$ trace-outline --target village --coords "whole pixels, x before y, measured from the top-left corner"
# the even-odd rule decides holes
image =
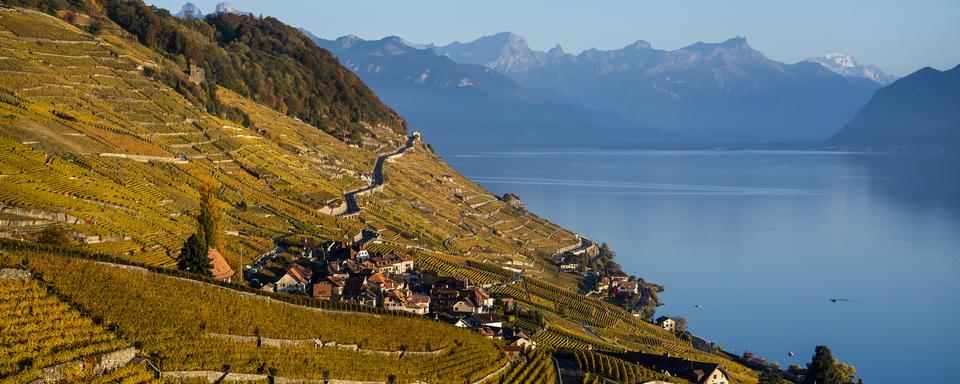
[[[308,238],[300,239],[296,245],[278,242],[276,248],[260,256],[253,264],[244,267],[243,278],[253,287],[269,292],[306,296],[323,300],[342,301],[433,318],[460,328],[469,328],[489,338],[503,340],[508,344],[502,348],[509,358],[517,358],[524,349],[537,346],[531,337],[506,325],[505,317],[517,310],[513,298],[507,295],[489,293],[488,287],[479,286],[470,281],[441,275],[434,271],[415,269],[414,257],[400,250],[372,253],[366,249],[368,245],[383,242],[376,231],[365,230],[357,235],[351,243],[331,242],[317,243]],[[211,273],[215,279],[228,281],[236,275],[216,249],[210,249]]]
[[[389,251],[370,251],[371,245],[381,245],[385,242],[376,231],[364,230],[347,243],[327,241],[320,244],[305,236],[293,245],[290,241],[278,242],[275,249],[260,256],[253,264],[244,267],[243,277],[253,287],[269,292],[306,296],[322,300],[341,301],[428,317],[461,328],[470,329],[488,338],[503,341],[502,350],[510,360],[523,359],[524,352],[538,347],[534,337],[513,326],[509,320],[518,317],[536,318],[535,311],[526,311],[509,295],[489,292],[494,284],[478,285],[471,281],[443,275],[433,270],[417,268],[413,256],[395,247],[386,247]],[[610,261],[609,251],[585,239],[580,246],[560,252],[553,259],[558,273],[568,273],[581,276],[585,293],[631,306],[630,312],[637,317],[645,316],[643,310],[650,299],[650,289],[634,276],[627,276],[617,268],[603,268],[604,260]],[[644,353],[597,351],[656,371],[700,383],[725,384],[730,375],[718,364],[697,362],[671,356]],[[644,319],[690,342],[697,349],[707,352],[714,350],[717,346],[687,332],[685,319],[662,316],[656,319]],[[211,249],[212,273],[215,279],[230,280],[235,273],[216,250]],[[559,372],[564,375],[564,366],[573,362],[558,356]],[[514,279],[496,284],[513,284],[522,280],[522,270]]]

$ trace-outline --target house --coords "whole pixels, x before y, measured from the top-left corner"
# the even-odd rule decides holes
[[[518,337],[510,343],[515,346],[522,348],[536,348],[537,343],[524,335]]]
[[[657,372],[684,379],[696,384],[730,384],[730,375],[719,364],[703,362],[693,361],[671,356],[668,354],[659,355],[636,352],[627,352],[625,353],[608,353],[608,354],[640,365]]]
[[[492,293],[492,298],[494,303],[498,302],[508,311],[512,311],[516,308],[515,299],[511,296],[506,294],[500,293]]]
[[[615,272],[611,273],[611,280],[615,283],[620,282],[624,282],[629,280],[629,275],[628,277],[625,273],[617,271],[619,272]]]
[[[214,279],[222,281],[230,282],[232,277],[235,273],[218,250],[214,248],[210,248],[208,251],[208,257],[210,260],[212,266],[210,272]]]
[[[481,326],[485,326],[499,328],[503,328],[504,319],[501,315],[492,313],[484,313],[480,314],[475,314],[469,317],[469,321],[477,327]]]
[[[372,269],[379,272],[391,274],[398,274],[412,271],[414,264],[414,258],[411,256],[401,252],[396,252],[391,254],[380,256],[375,256],[364,262],[369,262]]]
[[[311,294],[312,297],[329,300],[334,298],[333,289],[333,284],[329,282],[319,282],[312,285]]]
[[[377,292],[374,292],[368,289],[365,289],[357,295],[351,298],[361,305],[372,306],[376,306],[378,301],[379,296]]]
[[[434,285],[430,293],[431,301],[431,312],[452,312],[456,303],[458,302],[459,296],[459,292],[458,290],[436,285]]]
[[[494,301],[484,290],[477,288],[469,288],[460,291],[458,300],[454,304],[452,310],[459,313],[472,313],[477,314],[486,312],[487,309],[492,307]]]
[[[481,328],[477,329],[478,333],[482,336],[489,338],[494,338],[497,336],[497,332],[489,327],[479,327]]]
[[[560,265],[560,270],[563,272],[570,272],[572,273],[577,271],[579,264],[575,263],[563,263],[561,264]]]
[[[430,304],[430,296],[418,295],[408,291],[398,289],[387,292],[383,300],[384,308],[392,310],[404,311],[421,315],[425,315],[429,312]]]
[[[299,264],[293,264],[282,277],[275,282],[276,290],[279,292],[291,293],[300,292],[306,292],[311,280],[312,274],[312,270]]]
[[[672,332],[676,331],[676,323],[674,319],[665,316],[661,316],[656,319],[656,324],[665,329]]]
[[[365,289],[367,278],[364,276],[353,276],[346,279],[344,285],[342,292],[342,296],[346,299],[354,299],[359,298],[361,294],[365,291]]]
[[[429,313],[430,303],[430,296],[426,295],[414,294],[410,294],[407,298],[407,304],[405,310],[409,312],[417,314],[422,315]]]
[[[521,358],[522,352],[524,348],[519,346],[513,345],[507,345],[502,348],[505,354],[510,361],[515,361]]]
[[[343,294],[343,290],[346,284],[346,280],[349,276],[333,275],[329,275],[324,281],[323,283],[329,283],[331,286],[331,294],[333,297],[337,297]]]
[[[448,321],[450,324],[458,328],[470,328],[470,326],[468,322],[463,318],[455,318],[450,321]]]
[[[391,290],[397,288],[394,280],[384,275],[383,273],[377,272],[367,278],[367,284],[379,291],[386,291]]]
[[[603,277],[597,284],[594,290],[599,293],[607,292],[612,284],[610,279],[606,277]]]
[[[459,300],[452,306],[452,311],[458,313],[482,313],[483,311],[482,307],[478,306],[469,300]]]
[[[614,285],[614,294],[626,293],[630,293],[634,294],[638,293],[638,281],[617,281]]]

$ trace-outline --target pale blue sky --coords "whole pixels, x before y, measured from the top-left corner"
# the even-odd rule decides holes
[[[545,50],[559,42],[567,52],[577,53],[592,47],[603,49],[619,48],[637,39],[647,40],[656,48],[675,49],[697,41],[721,41],[734,36],[746,36],[751,45],[773,59],[790,62],[835,51],[852,55],[862,63],[876,64],[886,71],[901,76],[927,65],[946,70],[960,63],[960,0],[871,1],[825,0],[785,1],[765,0],[698,1],[686,0],[497,0],[475,1],[428,0],[340,1],[316,0],[231,0],[237,8],[280,19],[291,25],[305,28],[322,37],[331,38],[351,33],[369,40],[395,34],[413,42],[447,43],[456,40],[465,41],[502,31],[510,31],[525,37],[534,49]],[[146,0],[153,4],[178,12],[184,0]],[[192,0],[205,13],[211,12],[220,0]]]

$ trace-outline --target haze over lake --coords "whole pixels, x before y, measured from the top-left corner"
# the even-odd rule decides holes
[[[960,341],[960,280],[960,160],[956,155],[765,151],[524,150],[501,152],[456,149],[443,155],[456,169],[498,194],[517,193],[530,210],[587,237],[610,243],[627,272],[666,286],[657,314],[687,317],[692,331],[740,355],[746,349],[784,366],[808,363],[815,345],[828,344],[839,358],[856,366],[867,383],[909,382],[922,378],[929,382],[947,382],[954,377],[955,347]],[[833,303],[832,298],[851,300]]]

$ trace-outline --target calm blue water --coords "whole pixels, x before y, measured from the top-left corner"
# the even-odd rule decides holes
[[[579,233],[612,246],[626,271],[667,286],[659,313],[687,317],[692,331],[739,354],[746,349],[784,366],[809,362],[815,344],[827,344],[839,358],[856,366],[866,383],[927,382],[954,381],[960,330],[960,157],[945,155],[868,154],[812,152],[724,151],[533,151],[444,153],[455,168],[496,193],[518,193],[530,210]],[[832,297],[854,301],[830,303]]]

